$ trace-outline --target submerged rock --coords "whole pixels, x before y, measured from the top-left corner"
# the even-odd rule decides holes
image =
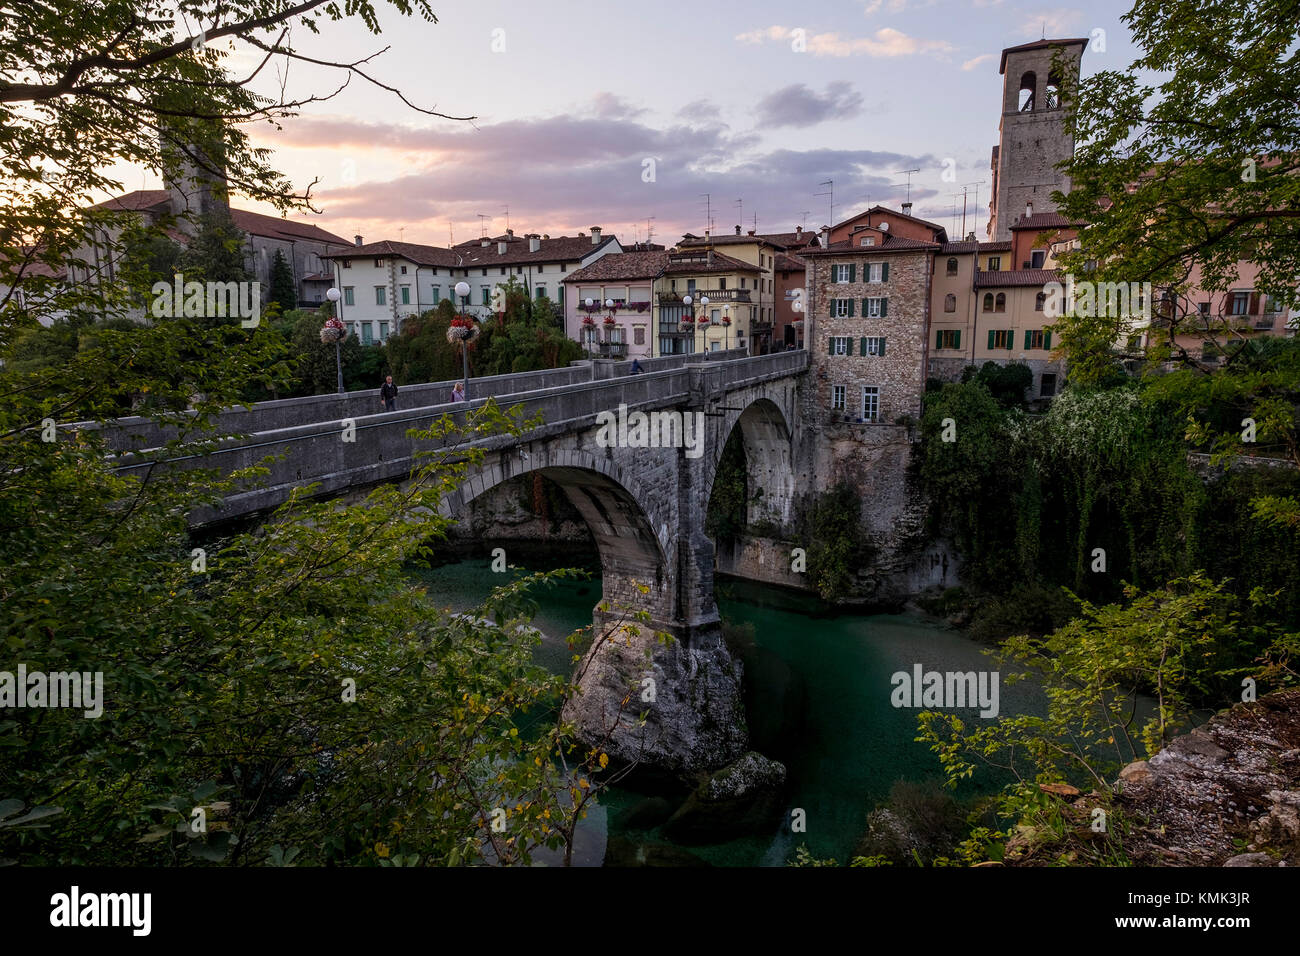
[[[689,844],[718,843],[771,828],[781,813],[786,773],[784,765],[751,751],[732,764],[723,768],[702,781],[665,825],[663,833],[678,842]]]

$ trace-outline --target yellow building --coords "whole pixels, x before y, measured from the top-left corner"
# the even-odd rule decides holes
[[[702,245],[676,249],[668,254],[666,266],[656,282],[656,355],[685,354],[734,348],[751,348],[751,332],[759,321],[762,269],[758,266]]]

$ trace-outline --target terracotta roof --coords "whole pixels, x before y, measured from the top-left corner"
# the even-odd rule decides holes
[[[819,244],[819,238],[817,232],[805,230],[804,231],[770,234],[759,234],[759,237],[764,238],[775,244],[784,246],[788,249],[795,249],[812,244]]]
[[[851,254],[861,255],[888,252],[931,250],[941,250],[942,243],[900,237],[888,233],[883,236],[883,241],[873,246],[862,246],[850,240],[842,240],[821,248],[807,248],[800,251],[800,256],[805,257],[822,255]]]
[[[564,236],[548,239],[539,239],[539,250],[531,253],[529,240],[517,236],[507,239],[491,240],[487,247],[483,247],[480,240],[470,245],[459,245],[454,249],[462,258],[462,265],[469,267],[485,267],[534,263],[566,262],[580,260],[592,252],[617,242],[615,235],[603,236],[599,243],[593,243],[590,236]],[[503,254],[498,253],[498,242],[507,242],[507,251]]]
[[[689,233],[684,235],[682,239],[677,245],[681,248],[695,248],[703,246],[710,246],[755,243],[781,249],[785,249],[785,244],[774,241],[768,237],[760,235],[743,235],[727,234],[708,237],[696,237]]]
[[[978,242],[979,252],[995,252],[1012,251],[1013,245],[1011,240]]]
[[[973,253],[979,251],[980,243],[972,240],[973,241],[967,241],[947,242],[943,244],[940,251],[944,254],[960,254]],[[1009,242],[1007,247],[1010,248]]]
[[[328,232],[313,224],[239,209],[231,208],[231,216],[236,226],[246,232],[258,236],[288,240],[303,239],[335,244],[349,244],[346,239]],[[155,190],[138,190],[104,201],[89,208],[137,212],[150,211],[169,202],[171,194],[167,189]]]
[[[940,225],[878,204],[852,216],[831,227],[832,231],[848,224],[866,215],[881,212],[886,212],[894,216],[916,222],[946,235],[946,228]]]
[[[1061,274],[1059,270],[1049,269],[1027,269],[1007,271],[977,271],[974,283],[976,288],[1037,286],[1060,281]]]
[[[664,273],[670,275],[697,272],[740,271],[757,274],[762,271],[758,266],[745,262],[715,251],[709,253],[707,257],[701,254],[702,250],[695,248],[688,251],[693,254],[684,257],[681,253],[670,254]]]
[[[806,267],[806,263],[798,256],[789,253],[781,252],[776,255],[774,269],[777,271],[805,271]]]
[[[563,281],[567,283],[585,281],[652,279],[662,274],[668,262],[668,252],[655,250],[607,254],[589,265],[568,275]]]
[[[1013,231],[1021,229],[1068,228],[1083,227],[1087,223],[1070,220],[1055,211],[1048,213],[1036,213],[1028,217],[1023,217],[1009,228]]]
[[[36,276],[63,279],[67,277],[67,267],[60,263],[56,268],[33,257],[40,255],[40,247],[25,246],[21,248],[21,256],[14,264],[14,268],[21,270],[23,276]],[[5,253],[0,251],[0,262],[9,263],[10,257]]]
[[[332,276],[327,273],[310,273],[303,275],[300,279],[300,281],[332,281]]]
[[[1043,39],[1003,49],[1001,55],[999,73],[1004,75],[1008,54],[1038,49],[1057,47],[1067,47],[1077,45],[1085,47],[1090,43],[1090,38],[1075,38],[1071,39]]]
[[[385,240],[366,244],[360,246],[350,245],[345,249],[332,252],[320,257],[324,259],[349,259],[393,256],[404,258],[419,265],[455,267],[463,266],[463,257],[456,252],[445,248]]]

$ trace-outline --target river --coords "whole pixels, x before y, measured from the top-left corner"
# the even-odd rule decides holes
[[[726,581],[717,586],[718,609],[726,621],[753,627],[753,646],[746,656],[747,682],[753,685],[748,716],[755,749],[786,763],[791,783],[788,806],[805,810],[806,833],[793,833],[787,821],[767,834],[710,846],[691,846],[688,851],[714,865],[784,865],[802,842],[816,856],[847,860],[865,830],[867,813],[887,796],[895,780],[941,779],[941,766],[925,744],[916,741],[916,711],[891,706],[892,675],[920,664],[928,671],[981,671],[993,668],[983,646],[941,623],[916,615],[830,613],[817,600],[745,581]],[[592,607],[601,599],[599,576],[589,581],[567,581],[533,595],[541,607],[533,623],[545,636],[536,660],[553,672],[568,672],[572,654],[562,638],[591,622]],[[631,831],[621,825],[620,817],[645,795],[612,787],[601,795],[601,806],[587,818],[575,855],[576,862],[599,865],[609,839],[671,848],[671,843],[656,831]],[[505,576],[488,573],[489,560],[474,558],[415,572],[434,599],[458,612],[474,606]],[[1041,688],[1025,682],[1000,687],[999,714],[1044,713],[1046,704]],[[979,774],[957,792],[959,796],[987,790],[1003,781]],[[960,715],[977,718],[971,708]]]

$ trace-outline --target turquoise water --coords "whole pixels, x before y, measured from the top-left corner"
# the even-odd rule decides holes
[[[716,865],[783,865],[801,842],[817,856],[846,860],[863,833],[867,813],[886,796],[895,780],[941,779],[941,766],[925,744],[915,741],[918,709],[893,708],[891,675],[922,663],[926,671],[979,671],[993,668],[981,645],[937,622],[913,615],[824,614],[817,603],[748,582],[719,584],[718,607],[725,620],[753,627],[754,645],[745,656],[747,674],[758,687],[749,712],[755,748],[786,763],[791,782],[788,807],[805,811],[806,833],[793,834],[787,821],[775,826],[771,833],[711,846],[691,846],[688,851]],[[566,582],[534,594],[541,608],[533,624],[546,636],[538,652],[538,662],[555,672],[568,672],[572,657],[563,637],[591,622],[591,609],[600,599],[600,582]],[[418,573],[431,595],[454,610],[463,611],[479,602],[504,576],[489,573],[487,559],[469,559]],[[625,837],[639,844],[669,844],[658,832],[628,831],[620,825],[620,814],[645,796],[641,793],[612,789],[601,795],[605,810],[588,818],[576,855],[585,864],[599,864],[609,837]],[[998,713],[1045,713],[1045,699],[1040,689],[1027,683],[1002,684]],[[980,774],[958,794],[986,790],[1002,781]],[[965,718],[977,719],[976,710],[958,711]]]

